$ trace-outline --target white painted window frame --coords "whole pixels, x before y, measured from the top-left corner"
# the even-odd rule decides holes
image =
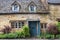
[[[34,11],[31,11],[31,6],[30,8],[31,4],[29,7],[29,11],[32,12],[36,12],[36,6],[32,5],[34,6]]]
[[[12,5],[12,11],[15,12],[19,12],[19,5],[16,6],[18,6],[16,10],[14,10],[14,6],[16,5]]]
[[[46,23],[42,23],[43,27],[42,29],[46,29],[45,26]]]
[[[19,28],[19,27],[22,27],[23,24],[22,23],[21,21],[19,25],[19,21],[17,21],[14,23],[14,28]],[[16,26],[17,25],[17,26]],[[19,26],[20,25],[20,26]]]

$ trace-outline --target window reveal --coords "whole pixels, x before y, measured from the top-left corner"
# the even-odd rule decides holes
[[[15,22],[11,22],[12,29],[13,28],[22,28],[20,27],[24,26],[24,22],[16,21]]]
[[[36,12],[36,6],[32,5],[29,6],[29,11],[32,12]]]
[[[46,30],[47,27],[47,25],[46,27],[47,23],[41,23],[41,28],[45,28]]]
[[[12,11],[15,12],[19,12],[19,5],[15,4],[13,5],[12,6]]]

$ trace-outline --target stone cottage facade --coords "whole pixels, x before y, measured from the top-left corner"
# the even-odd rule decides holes
[[[37,36],[37,35],[40,35],[40,32],[41,30],[46,30],[46,25],[52,21],[55,22],[56,21],[56,18],[59,18],[59,5],[56,6],[56,5],[53,5],[53,4],[51,5],[51,2],[50,1],[49,2],[47,0],[0,0],[0,30],[4,28],[4,25],[8,26],[7,25],[11,27],[16,30],[16,29],[20,29],[22,26],[27,25],[29,26],[29,29],[30,29],[30,34],[31,34],[31,36]],[[49,4],[48,3],[49,3]],[[58,7],[58,8],[57,7]],[[57,12],[56,12],[57,11]],[[57,14],[56,14],[57,13]]]
[[[59,21],[60,19],[60,0],[49,0],[48,2],[49,10],[51,18],[51,20],[55,21]]]

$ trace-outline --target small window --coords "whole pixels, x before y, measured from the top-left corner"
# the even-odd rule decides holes
[[[41,28],[46,28],[47,26],[46,27],[47,23],[41,23]]]
[[[12,6],[12,11],[15,12],[19,12],[19,5],[15,4],[13,5]]]
[[[45,24],[45,28],[47,28],[47,24],[45,22],[44,26]]]
[[[24,22],[18,21],[13,21],[15,22],[11,22],[12,29],[13,28],[22,28],[20,27],[24,26]]]
[[[43,23],[41,23],[41,28],[43,28]]]
[[[36,12],[36,6],[32,5],[29,6],[29,11],[32,12]]]

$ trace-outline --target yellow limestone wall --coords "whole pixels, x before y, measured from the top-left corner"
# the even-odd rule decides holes
[[[30,19],[34,19],[35,20],[40,19],[40,22],[43,23],[48,23],[49,21],[50,20],[48,15],[44,15],[40,14],[42,15],[38,14],[14,14],[10,15],[0,15],[0,27],[1,29],[4,28],[4,25],[8,25],[11,26],[10,21],[11,20],[27,20],[29,18]],[[28,22],[24,23],[27,24],[27,23]]]
[[[50,13],[52,19],[55,20],[58,18],[60,18],[60,5],[49,5],[49,9]]]

